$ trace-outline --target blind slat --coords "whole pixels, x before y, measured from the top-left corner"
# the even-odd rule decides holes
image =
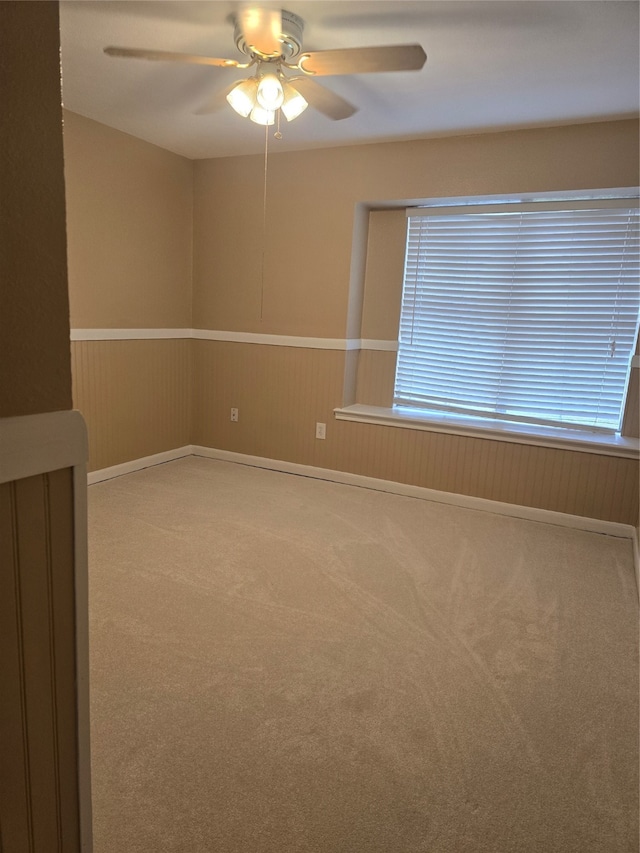
[[[557,209],[518,209],[514,204],[505,212],[433,212],[409,215],[395,391],[395,403],[549,424],[568,424],[613,431],[619,428],[630,360],[638,324],[640,261],[640,220],[637,206],[590,206],[566,202]]]

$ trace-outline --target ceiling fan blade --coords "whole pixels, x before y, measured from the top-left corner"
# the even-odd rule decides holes
[[[426,60],[426,53],[419,44],[339,49],[303,53],[298,60],[298,67],[305,72],[320,76],[418,70],[422,68]]]
[[[235,60],[218,58],[165,51],[108,46],[104,48],[104,53],[110,56],[136,58],[157,61],[171,61],[220,67],[242,67],[240,63]]]
[[[293,86],[307,101],[312,107],[333,120],[341,120],[351,116],[359,109],[340,96],[320,85],[310,78],[305,77],[301,78],[290,78]]]
[[[226,96],[235,88],[239,81],[235,81],[223,89],[212,93],[198,108],[193,111],[192,115],[210,115],[218,111],[227,105]]]
[[[193,110],[192,115],[197,116],[204,116],[211,115],[218,112],[226,103],[225,98],[237,83],[237,81],[231,86],[229,86],[223,91],[214,92],[204,101],[200,105],[197,109]]]
[[[246,45],[250,50],[254,50],[264,56],[280,56],[282,48],[281,40],[282,32],[282,16],[280,10],[251,7],[245,7],[240,9],[238,16],[238,24]]]

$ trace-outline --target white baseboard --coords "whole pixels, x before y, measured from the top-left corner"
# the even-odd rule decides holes
[[[231,462],[372,489],[466,508],[567,527],[624,538],[635,538],[635,529],[632,525],[562,513],[555,511],[500,502],[487,499],[446,492],[349,473],[249,455],[199,446],[192,446],[191,450],[194,455]]]
[[[88,474],[88,484],[90,485],[121,476],[130,473],[170,461],[185,457],[193,454],[192,446],[188,445],[183,447],[132,460],[127,462],[106,468],[94,471]]]
[[[188,445],[177,449],[160,453],[93,472],[88,475],[88,483],[93,484],[191,455],[225,461],[380,491],[471,509],[614,536],[633,540],[636,575],[640,586],[640,573],[638,569],[638,545],[635,527],[631,525],[569,514],[538,508],[518,505],[481,498],[446,492],[340,471],[195,445]]]

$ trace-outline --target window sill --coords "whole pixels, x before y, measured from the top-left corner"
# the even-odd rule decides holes
[[[444,413],[439,414],[401,411],[391,408],[356,404],[345,407],[333,409],[336,420],[350,421],[442,433],[454,434],[485,439],[540,446],[636,459],[640,451],[640,439],[550,427],[517,424],[512,422],[493,420],[489,423],[484,419],[460,416]]]

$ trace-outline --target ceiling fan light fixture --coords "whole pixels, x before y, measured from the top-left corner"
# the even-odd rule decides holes
[[[270,111],[274,111],[281,107],[284,99],[283,87],[276,74],[269,72],[261,76],[257,89],[256,98],[257,104],[266,110]]]
[[[227,94],[226,99],[231,106],[237,113],[243,117],[248,117],[254,108],[256,103],[256,94],[258,87],[258,81],[255,76],[241,81]]]
[[[258,104],[256,104],[249,115],[250,120],[261,125],[273,125],[275,122],[275,110],[269,110],[264,108]]]
[[[248,61],[242,63],[235,59],[144,48],[108,46],[103,49],[107,55],[157,61],[170,61],[221,68],[256,69],[255,76],[234,84],[226,99],[235,112],[260,124],[274,124],[278,120],[277,139],[282,137],[279,128],[280,110],[289,122],[300,115],[309,104],[334,122],[348,118],[358,111],[356,107],[334,92],[323,87],[311,78],[394,71],[420,71],[427,58],[424,49],[417,43],[345,48],[303,52],[304,19],[289,11],[276,8],[270,2],[263,7],[242,2],[237,15],[232,16],[235,44]],[[211,110],[198,110],[199,114],[213,111],[215,104]],[[292,80],[302,91],[290,86]],[[287,78],[285,69],[295,75]]]
[[[283,81],[282,85],[284,96],[281,108],[282,112],[288,121],[292,121],[302,113],[307,108],[308,103],[304,97],[289,83]]]

